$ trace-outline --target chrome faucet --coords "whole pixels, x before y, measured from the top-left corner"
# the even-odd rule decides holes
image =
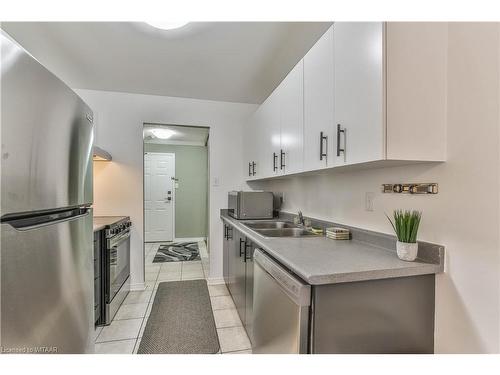
[[[298,211],[298,215],[299,223],[303,226],[305,226],[305,221],[303,215],[301,211]]]

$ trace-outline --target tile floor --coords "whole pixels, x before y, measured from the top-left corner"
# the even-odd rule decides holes
[[[95,332],[95,352],[101,354],[129,354],[136,353],[151,309],[157,287],[160,282],[208,278],[209,272],[209,261],[205,242],[199,242],[201,261],[166,263],[152,263],[160,243],[145,243],[145,250],[145,290],[130,292],[110,325],[105,327],[98,327]],[[209,289],[214,317],[222,354],[251,354],[251,345],[240,320],[233,302],[225,285],[220,284],[216,285],[209,285]]]

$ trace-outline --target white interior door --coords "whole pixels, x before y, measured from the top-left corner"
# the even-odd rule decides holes
[[[144,167],[145,189],[145,240],[149,242],[160,241],[173,241],[174,237],[175,191],[174,187],[175,169],[175,154],[171,153],[145,153]]]

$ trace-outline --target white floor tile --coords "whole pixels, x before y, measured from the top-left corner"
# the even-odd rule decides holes
[[[250,349],[246,350],[245,350],[229,352],[221,353],[224,354],[252,354],[252,350]]]
[[[156,273],[160,272],[161,266],[160,264],[154,264],[152,265],[146,265],[145,268],[145,272],[147,273],[151,273],[156,272]]]
[[[147,303],[139,303],[137,304],[123,304],[119,309],[114,318],[114,320],[132,319],[137,318],[144,318],[147,308],[149,304]]]
[[[162,262],[160,273],[170,272],[173,271],[178,271],[180,272],[182,268],[182,262],[164,262],[163,264]]]
[[[200,266],[202,265],[202,261],[200,260],[193,260],[191,261],[185,261],[181,262],[182,264],[183,270],[186,267],[191,267]]]
[[[143,291],[137,291],[129,292],[128,296],[125,299],[123,303],[124,304],[145,303],[149,303],[149,301],[153,292],[152,290],[147,290]]]
[[[133,354],[137,354],[140,344],[142,337],[139,337],[136,341],[135,346],[133,352]]]
[[[136,339],[129,339],[131,340],[112,341],[108,342],[98,343],[95,346],[95,354],[132,354],[136,343]]]
[[[151,281],[156,281],[157,278],[159,274],[159,270],[158,272],[146,272],[145,275],[145,280],[146,282]]]
[[[97,338],[101,332],[103,328],[102,326],[97,326],[99,327],[95,327],[94,334],[94,340],[95,342]]]
[[[203,269],[200,263],[199,265],[183,265],[182,270],[182,274],[187,273],[192,272],[190,273],[196,272],[200,273],[204,270]]]
[[[169,281],[179,281],[181,278],[181,273],[179,270],[178,272],[174,272],[160,273],[156,281],[156,282]]]
[[[214,285],[208,285],[209,292],[210,296],[214,297],[217,296],[229,295],[229,292],[225,284],[216,284]]]
[[[181,280],[203,279],[205,279],[205,277],[203,271],[188,271],[190,272],[182,273]]]
[[[228,309],[235,308],[235,306],[230,296],[214,296],[216,297],[211,297],[212,308],[213,310]]]
[[[247,335],[243,327],[232,327],[230,328],[223,328],[217,329],[222,353],[229,352],[251,349],[251,345]]]
[[[217,328],[225,328],[230,327],[241,326],[242,324],[236,309],[223,309],[219,310],[215,310],[213,311],[216,327]]]
[[[143,319],[129,319],[127,320],[114,320],[109,326],[105,326],[100,334],[97,339],[98,343],[102,342],[132,339],[137,339],[139,332]]]

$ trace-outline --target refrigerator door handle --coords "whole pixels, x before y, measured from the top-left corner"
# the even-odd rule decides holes
[[[63,211],[52,212],[26,217],[20,217],[9,219],[2,218],[2,223],[8,224],[18,231],[23,231],[36,229],[42,227],[80,218],[89,215],[90,209],[86,207],[82,207],[78,208],[70,209]]]

